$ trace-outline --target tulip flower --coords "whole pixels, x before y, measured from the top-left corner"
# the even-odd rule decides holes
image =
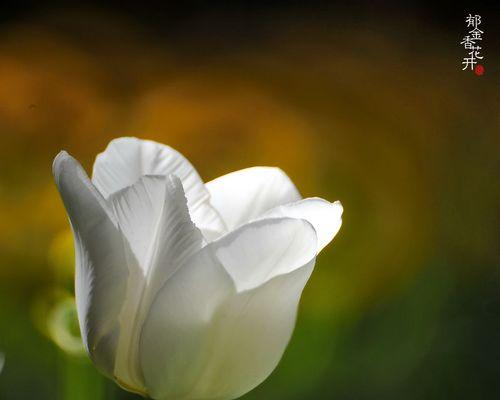
[[[318,252],[333,239],[341,224],[342,205],[317,198],[303,199],[287,175],[278,168],[254,167],[227,174],[205,184],[191,164],[179,153],[168,146],[134,138],[120,138],[112,141],[96,159],[91,180],[77,161],[64,151],[54,159],[53,170],[55,180],[68,214],[74,236],[76,255],[75,291],[79,323],[85,348],[96,367],[125,389],[156,399],[233,399],[245,394],[266,379],[278,364],[292,335],[301,293],[312,272]]]

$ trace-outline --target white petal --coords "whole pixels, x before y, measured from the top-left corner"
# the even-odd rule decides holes
[[[173,173],[181,179],[190,202],[195,203],[206,197],[206,192],[203,187],[203,183],[193,166],[177,151],[167,146],[148,140],[142,140],[131,137],[123,137],[111,141],[105,150],[97,156],[94,164],[92,180],[97,189],[107,198],[113,193],[119,190],[132,185],[143,175],[159,175],[166,176]]]
[[[317,254],[333,239],[340,229],[342,222],[343,207],[339,201],[331,203],[325,200],[318,198],[308,198],[296,202],[279,206],[268,211],[259,218],[268,218],[285,217],[298,218],[306,220],[312,224],[316,231],[318,239],[318,245]]]
[[[167,177],[145,176],[132,186],[112,195],[110,199],[117,222],[139,263],[142,271],[147,281],[148,292],[156,292],[184,261],[202,247],[203,237],[191,220],[188,210],[182,184],[178,177],[171,175]]]
[[[311,224],[304,220],[291,218],[277,218],[257,221],[244,225],[235,231],[216,242],[215,254],[232,278],[239,292],[255,288],[276,276],[290,272],[308,262],[316,256],[316,234]]]
[[[208,245],[189,260],[166,282],[153,303],[142,330],[140,349],[141,366],[149,396],[156,399],[172,398],[177,399],[191,399],[188,395],[198,380],[203,369],[213,355],[209,352],[210,334],[210,325],[213,315],[222,302],[235,290],[231,278],[216,259],[211,250],[211,245]]]
[[[141,273],[129,280],[124,311],[121,320],[122,332],[119,343],[115,373],[119,379],[132,386],[142,389],[143,385],[139,364],[138,346],[141,328],[151,303],[159,289],[187,258],[202,248],[203,238],[199,230],[195,227],[190,218],[181,182],[177,177],[170,175],[169,177],[147,176],[143,177],[135,184],[114,194],[110,198],[120,228],[130,244],[132,251],[139,262]]]
[[[148,140],[142,140],[131,137],[117,138],[111,141],[104,152],[99,154],[96,158],[93,169],[92,181],[105,198],[116,192],[137,182],[141,176],[148,175],[166,176],[173,174],[181,179],[188,202],[188,206],[193,219],[199,228],[213,230],[221,233],[225,232],[225,226],[215,210],[210,205],[209,194],[196,170],[185,157],[175,150],[168,146]]]
[[[202,236],[191,221],[188,211],[182,185],[178,178],[172,175],[168,177],[160,176],[143,176],[133,185],[113,194],[110,199],[117,221],[141,267],[145,275],[149,274],[149,269],[157,263],[162,252],[167,252],[172,262],[172,250],[168,246],[177,246],[181,244],[186,247],[181,251],[175,251],[175,255],[190,254],[201,248]]]
[[[210,354],[214,355],[204,370],[191,394],[192,398],[203,399],[235,399],[248,392],[265,380],[277,366],[292,335],[296,320],[298,305],[304,287],[312,272],[314,265],[314,259],[303,266],[283,275],[276,276],[265,284],[254,289],[237,294],[228,300],[219,308],[212,322],[211,333]]]
[[[229,230],[258,217],[263,213],[274,207],[301,199],[300,194],[288,176],[280,168],[266,167],[252,167],[227,174],[207,183],[206,186],[211,196],[211,203],[221,215]]]
[[[210,242],[220,237],[228,232],[227,228],[222,218],[215,208],[210,203],[209,197],[207,200],[196,205],[189,207],[189,213],[193,222],[195,223],[196,227],[200,229],[207,242]]]
[[[292,332],[300,294],[314,264],[316,245],[314,228],[306,221],[285,218],[273,220],[258,221],[244,226],[205,247],[189,259],[166,283],[154,301],[143,328],[141,340],[141,362],[147,388],[153,398],[199,399],[232,398],[249,390],[266,378],[280,359]]]
[[[76,270],[75,285],[77,309],[81,332],[84,343],[92,359],[101,370],[108,375],[112,375],[118,337],[119,333],[118,318],[124,300],[128,271],[124,245],[121,234],[115,225],[110,209],[101,195],[92,184],[80,164],[65,152],[61,152],[54,160],[53,169],[55,180],[70,219],[75,241],[76,257]]]

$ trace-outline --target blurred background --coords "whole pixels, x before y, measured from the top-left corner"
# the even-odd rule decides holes
[[[0,399],[113,400],[138,399],[99,375],[82,351],[73,303],[73,246],[66,215],[51,176],[52,158],[63,148],[78,158],[90,174],[94,158],[112,138],[129,135],[156,140],[178,149],[191,161],[206,181],[231,171],[255,165],[279,166],[291,176],[303,195],[343,201],[344,225],[332,244],[323,251],[302,298],[296,331],[281,363],[269,379],[242,399],[500,399],[500,106],[498,2],[476,4],[470,9],[457,3],[411,2],[401,4],[376,1],[345,4],[315,2],[217,3],[194,2],[150,4],[117,1],[77,7],[62,3],[6,2],[0,17],[0,355]],[[465,16],[469,13],[482,15],[484,76],[462,70],[462,39],[466,32]]]

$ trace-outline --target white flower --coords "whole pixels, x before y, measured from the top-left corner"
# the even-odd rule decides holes
[[[301,293],[313,269],[317,253],[330,242],[340,228],[342,208],[339,202],[332,203],[316,198],[302,200],[296,188],[284,172],[277,168],[257,167],[234,172],[204,184],[191,164],[180,154],[171,148],[154,142],[129,138],[112,140],[104,152],[97,156],[91,181],[77,161],[63,151],[54,159],[53,172],[73,229],[76,251],[76,297],[80,328],[86,349],[96,366],[126,389],[157,399],[231,399],[241,396],[262,382],[276,367],[292,334]]]

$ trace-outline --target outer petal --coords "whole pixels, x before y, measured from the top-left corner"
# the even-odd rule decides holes
[[[234,291],[232,280],[214,256],[209,245],[194,256],[166,282],[153,303],[143,327],[140,345],[140,358],[142,370],[149,396],[156,399],[182,399],[191,400],[189,394],[199,379],[203,369],[212,356],[208,342],[213,315],[220,306]]]
[[[316,234],[311,224],[304,220],[292,218],[277,218],[257,221],[245,225],[218,241],[214,247],[215,255],[232,278],[238,293],[258,287],[276,276],[288,273],[304,265],[316,256]]]
[[[235,399],[250,391],[266,379],[277,366],[290,340],[295,325],[299,301],[304,287],[312,272],[315,259],[287,274],[276,276],[262,286],[239,293],[225,302],[214,317],[210,334],[211,354],[215,354],[199,378],[191,396],[198,399]]]
[[[193,220],[200,229],[220,234],[225,232],[225,227],[220,217],[210,204],[209,200],[210,196],[197,172],[187,159],[171,147],[147,140],[142,140],[131,137],[125,137],[111,141],[105,151],[97,156],[93,169],[92,181],[105,198],[116,192],[137,182],[141,176],[150,175],[167,176],[171,174],[178,176],[182,182],[188,202],[188,206]]]
[[[263,214],[260,218],[268,218],[285,217],[298,218],[306,220],[312,224],[316,231],[318,239],[318,245],[317,254],[333,239],[340,229],[342,222],[343,207],[339,201],[331,203],[320,198],[308,198],[306,199],[276,207]]]
[[[217,210],[222,217],[228,229],[231,230],[240,225],[258,217],[263,213],[274,207],[301,199],[299,192],[290,179],[281,169],[272,167],[252,167],[227,174],[207,183],[206,186],[211,196],[211,203]]]
[[[306,221],[285,218],[272,220],[258,221],[244,226],[207,246],[190,258],[162,288],[154,302],[144,326],[141,339],[141,362],[148,393],[155,399],[230,399],[247,392],[267,377],[277,364],[289,340],[294,326],[298,301],[304,285],[313,267],[316,248],[315,230]]]
[[[53,174],[70,219],[75,241],[76,255],[76,270],[75,285],[77,309],[81,333],[86,348],[98,368],[108,375],[112,375],[119,329],[118,318],[124,299],[128,273],[126,255],[127,250],[110,211],[104,199],[92,184],[80,164],[65,152],[61,152],[54,160]]]
[[[162,264],[174,255],[181,256],[187,256],[201,248],[203,239],[199,231],[193,224],[190,218],[181,181],[174,175],[167,176],[143,176],[133,185],[113,194],[110,199],[117,222],[139,263],[144,276],[154,272],[150,269],[156,267],[158,263]],[[171,272],[163,270],[167,277]]]
[[[133,185],[114,194],[110,198],[119,226],[129,243],[139,263],[139,267],[129,279],[124,311],[120,317],[121,331],[115,368],[115,374],[122,384],[133,388],[144,393],[144,384],[139,365],[139,339],[143,323],[155,295],[167,280],[188,257],[201,249],[203,239],[201,233],[193,224],[190,218],[182,185],[179,179],[171,174],[169,177],[145,176]]]

